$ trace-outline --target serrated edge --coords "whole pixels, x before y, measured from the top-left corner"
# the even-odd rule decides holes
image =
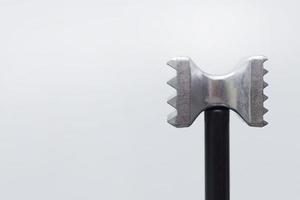
[[[178,96],[174,95],[169,98],[168,99],[167,103],[173,107],[176,108],[176,105],[177,97]]]
[[[171,60],[167,62],[167,65],[173,68],[173,69],[177,70],[177,64],[176,60],[172,59]]]
[[[175,77],[171,79],[167,82],[167,84],[176,89],[177,89],[177,77]]]
[[[265,114],[269,111],[268,109],[264,107],[265,102],[268,98],[268,97],[264,92],[264,87],[265,89],[268,85],[268,83],[264,80],[264,76],[269,72],[266,68],[265,70],[265,66],[263,64],[263,126],[265,126],[269,124],[267,123],[269,122],[265,121],[264,117],[265,119]]]
[[[177,122],[176,124],[177,118],[177,110],[174,111],[168,115],[167,120],[168,123],[174,126],[176,126]]]
[[[177,120],[178,112],[176,108],[177,94],[175,94],[168,98],[167,103],[171,106],[175,108],[175,110],[169,114],[168,113],[167,122],[170,124],[176,127],[177,125]],[[167,65],[171,67],[177,71],[178,70],[177,65],[177,61],[175,59],[171,59],[171,60],[167,62]],[[177,76],[168,81],[167,84],[176,89],[177,91]]]
[[[269,125],[268,124],[268,122],[264,120],[263,121],[263,126]]]

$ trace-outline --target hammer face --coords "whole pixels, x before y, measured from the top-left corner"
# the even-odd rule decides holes
[[[174,58],[167,63],[177,71],[177,76],[167,83],[177,90],[177,95],[168,101],[169,104],[176,108],[176,112],[168,116],[168,122],[176,127],[189,127],[201,112],[208,108],[216,106],[224,106],[233,110],[241,116],[250,126],[261,127],[265,126],[268,123],[263,119],[263,115],[268,111],[264,108],[263,103],[267,98],[262,91],[268,85],[263,81],[263,76],[267,71],[263,68],[263,64],[267,59],[262,56],[258,56],[254,57],[251,57],[240,63],[237,69],[225,75],[214,75],[208,74],[202,71],[194,64],[192,60],[186,57],[182,57]]]

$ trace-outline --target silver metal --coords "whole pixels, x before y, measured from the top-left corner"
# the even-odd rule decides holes
[[[176,127],[186,127],[190,126],[200,113],[209,107],[218,106],[224,106],[230,108],[240,115],[243,120],[250,126],[262,127],[268,124],[263,118],[264,114],[268,111],[263,105],[263,103],[268,97],[263,93],[263,89],[268,85],[264,82],[263,77],[268,71],[264,69],[263,65],[267,58],[263,56],[255,56],[242,61],[237,69],[225,75],[216,75],[208,74],[199,69],[189,57],[180,57],[174,58],[167,63],[177,71],[177,76],[169,81],[168,84],[177,90],[177,94],[168,100],[168,103],[176,109],[176,111],[168,116],[168,122]]]

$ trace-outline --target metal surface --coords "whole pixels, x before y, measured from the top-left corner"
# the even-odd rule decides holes
[[[177,92],[175,96],[169,99],[167,102],[177,110],[168,116],[168,122],[176,127],[189,127],[201,112],[211,107],[218,106],[223,106],[233,110],[241,116],[247,124],[251,126],[260,127],[267,125],[267,122],[263,118],[264,114],[268,111],[263,105],[263,103],[267,98],[262,91],[268,84],[264,82],[263,77],[267,72],[262,65],[268,59],[263,56],[254,56],[240,63],[238,68],[230,73],[223,75],[213,75],[205,73],[196,66],[190,58],[186,57],[178,57],[171,60],[166,64],[172,67],[177,71],[177,76],[169,81],[168,84],[175,88]]]

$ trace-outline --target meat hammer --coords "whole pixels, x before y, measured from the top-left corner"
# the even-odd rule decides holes
[[[167,103],[177,109],[168,116],[168,123],[178,128],[190,126],[201,112],[204,111],[205,125],[205,200],[230,200],[230,184],[229,139],[229,109],[233,110],[249,125],[255,127],[263,127],[268,124],[264,119],[264,114],[268,111],[264,106],[264,101],[268,98],[264,93],[264,88],[268,85],[263,78],[268,71],[264,68],[264,62],[268,59],[263,56],[253,56],[240,62],[236,70],[224,75],[214,75],[206,73],[198,68],[190,58],[186,57],[177,57],[170,60],[167,64],[176,70],[176,77],[167,82],[171,86],[176,89],[177,94],[169,99]]]

